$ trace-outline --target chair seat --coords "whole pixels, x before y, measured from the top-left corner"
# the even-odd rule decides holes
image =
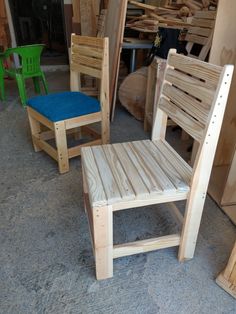
[[[143,140],[145,141],[126,142],[128,143],[86,147],[82,148],[82,157],[85,177],[87,178],[87,182],[90,202],[92,207],[116,204],[120,202],[125,202],[127,207],[127,201],[138,201],[155,199],[155,202],[159,196],[161,200],[171,197],[173,201],[175,200],[186,199],[190,186],[190,181],[192,169],[171,147],[166,141],[157,141]]]
[[[40,96],[34,97],[28,100],[27,105],[35,110],[42,115],[49,119],[50,121],[55,122],[60,121],[93,113],[100,111],[100,104],[98,100],[94,98],[79,92],[61,92],[59,93],[55,93],[47,95]]]

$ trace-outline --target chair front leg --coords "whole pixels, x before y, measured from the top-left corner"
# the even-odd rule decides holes
[[[40,138],[41,126],[39,122],[37,121],[32,117],[31,116],[29,111],[27,107],[28,115],[28,117],[30,126],[32,139],[33,143],[33,145],[35,152],[41,151],[42,150],[36,143],[35,138],[38,139]]]
[[[112,206],[105,206],[103,207],[96,207],[92,208],[93,224],[93,232],[94,248],[96,268],[96,277],[98,280],[105,279],[109,278],[113,276],[113,217]]]
[[[180,261],[187,260],[193,258],[196,245],[202,214],[206,195],[206,193],[194,192],[193,191],[193,195],[187,201],[184,218],[183,226],[181,236],[179,251],[178,257]]]
[[[61,122],[56,122],[54,125],[55,137],[57,149],[58,159],[59,172],[62,173],[68,172],[69,170],[69,162],[68,151],[66,134],[65,123],[64,121],[59,121]]]
[[[4,77],[1,73],[0,75],[0,98],[3,102],[6,98],[5,95],[5,88]]]

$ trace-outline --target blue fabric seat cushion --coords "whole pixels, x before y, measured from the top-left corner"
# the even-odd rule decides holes
[[[27,101],[27,105],[32,108],[36,111],[50,120],[50,121],[55,122],[64,120],[93,113],[100,111],[100,104],[98,100],[94,98],[79,92],[60,92],[58,93],[54,93],[46,95],[34,97]]]

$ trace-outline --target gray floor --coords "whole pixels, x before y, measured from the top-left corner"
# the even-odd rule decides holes
[[[32,148],[28,122],[25,110],[20,106],[16,87],[14,81],[6,81],[8,101],[0,104],[0,139],[1,159],[0,168],[1,200],[1,236],[0,241],[1,245],[0,256],[1,261],[0,280],[0,313],[20,314],[31,313],[159,313],[236,313],[236,301],[214,283],[215,278],[225,265],[236,237],[236,228],[209,197],[207,198],[194,259],[185,263],[179,263],[177,259],[177,249],[173,248],[119,259],[114,261],[114,278],[103,281],[96,281],[94,271],[94,263],[90,241],[87,221],[83,208],[80,158],[76,158],[70,162],[70,173],[59,175],[56,163],[43,153],[35,153]],[[171,219],[166,205],[116,212],[114,219],[114,234],[115,242],[130,241],[167,233],[179,228]],[[149,137],[143,131],[141,123],[137,121],[122,108],[118,108],[111,129],[112,141],[116,142]],[[68,90],[68,72],[48,73],[48,78],[51,91]],[[178,142],[179,132],[170,132],[169,137],[174,143]],[[29,96],[33,94],[32,84],[27,86]]]

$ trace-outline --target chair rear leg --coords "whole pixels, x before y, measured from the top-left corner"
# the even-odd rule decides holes
[[[107,206],[103,207],[98,207],[92,208],[93,224],[93,228],[94,248],[96,268],[96,277],[98,280],[105,279],[109,278],[113,276],[113,222],[112,216],[113,214],[111,206]]]
[[[25,84],[24,80],[21,75],[16,75],[16,79],[18,87],[20,97],[21,101],[21,102],[24,108],[26,106],[26,102],[27,100],[26,95]]]
[[[46,81],[44,73],[42,73],[42,76],[41,76],[43,84],[45,91],[46,95],[47,94],[49,93],[48,88],[47,81]]]
[[[36,93],[39,94],[41,94],[40,83],[39,78],[37,77],[33,77],[34,88]]]
[[[201,193],[203,194],[198,193],[198,195],[187,200],[182,231],[181,237],[178,257],[180,261],[187,260],[193,258],[196,245],[202,214],[206,195],[206,193]]]
[[[5,88],[4,81],[4,77],[0,77],[0,98],[3,102],[6,98],[5,95]]]
[[[65,125],[64,121],[59,121],[61,122],[56,122],[54,125],[55,137],[57,149],[58,159],[59,172],[62,173],[68,172],[69,170],[69,162],[68,151],[67,142]]]
[[[37,121],[32,117],[31,116],[28,110],[28,117],[31,131],[32,141],[33,141],[33,145],[35,152],[41,151],[42,149],[38,146],[36,144],[34,138],[35,136],[38,140],[39,139],[41,130],[41,126],[39,122]]]

